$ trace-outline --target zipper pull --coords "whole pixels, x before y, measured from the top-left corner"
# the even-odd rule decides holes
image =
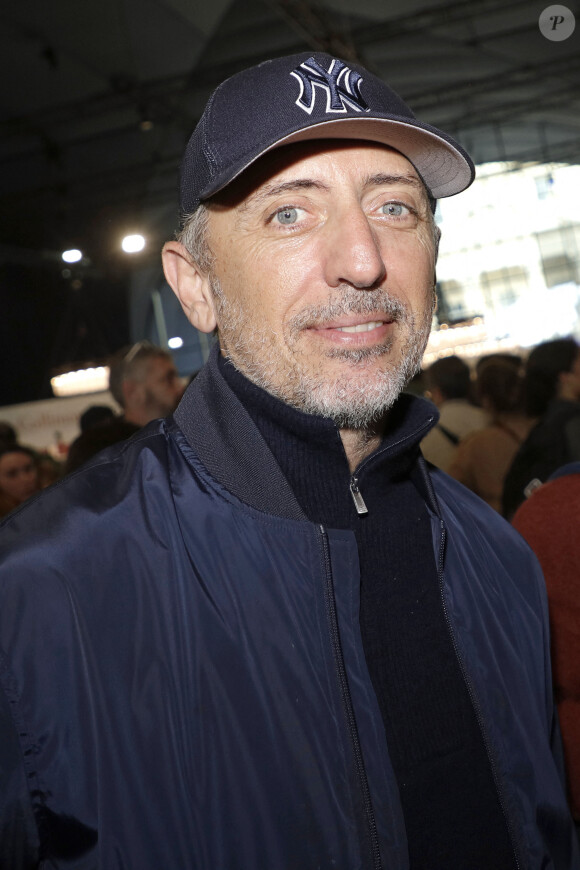
[[[358,515],[364,515],[368,514],[368,510],[358,486],[358,479],[353,476],[350,483],[350,490]]]

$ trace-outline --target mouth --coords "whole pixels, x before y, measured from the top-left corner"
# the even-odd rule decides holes
[[[350,352],[376,355],[387,351],[408,328],[409,313],[404,303],[384,289],[369,290],[362,294],[360,290],[346,285],[336,289],[336,297],[325,303],[306,307],[292,319],[290,325],[295,341],[300,335],[325,355],[342,355]]]
[[[370,321],[350,326],[344,326],[332,327],[341,332],[348,333],[356,333],[369,332],[382,326],[386,321],[375,320],[377,321]]]
[[[395,322],[395,318],[383,315],[379,317],[375,314],[372,320],[369,316],[363,316],[359,315],[344,317],[328,322],[311,326],[308,331],[317,337],[336,345],[358,348],[383,343],[390,333]]]

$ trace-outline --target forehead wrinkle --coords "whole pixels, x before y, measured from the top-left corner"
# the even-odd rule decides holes
[[[240,206],[240,210],[245,210],[254,205],[260,205],[262,202],[286,192],[291,192],[301,190],[315,189],[327,192],[330,187],[321,181],[307,178],[302,179],[294,179],[284,182],[276,183],[274,182],[263,185],[259,190],[248,196]]]

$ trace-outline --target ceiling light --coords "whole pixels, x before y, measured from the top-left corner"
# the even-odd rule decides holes
[[[177,349],[183,346],[183,340],[181,337],[177,336],[169,339],[168,342],[168,346],[173,349]]]
[[[63,261],[70,263],[74,263],[79,262],[82,258],[82,252],[77,249],[70,249],[62,252],[61,256]]]
[[[132,234],[124,237],[121,244],[123,251],[127,253],[133,253],[140,252],[145,246],[145,238],[139,234]]]
[[[85,394],[102,391],[108,389],[109,377],[109,368],[105,366],[93,367],[65,373],[51,378],[51,384],[54,395],[59,397]]]

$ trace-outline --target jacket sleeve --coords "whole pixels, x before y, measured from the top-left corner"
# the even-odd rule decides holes
[[[7,667],[2,655],[0,653],[0,870],[32,870],[39,866],[39,841],[29,785],[34,779],[34,774],[25,768],[33,753],[32,747],[26,748],[26,734],[24,729],[16,724],[15,715],[17,700],[14,695]]]

